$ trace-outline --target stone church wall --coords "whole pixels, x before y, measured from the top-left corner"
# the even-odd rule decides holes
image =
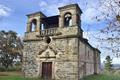
[[[57,78],[59,80],[74,80],[72,79],[76,80],[78,80],[75,78],[78,78],[78,73],[77,75],[78,71],[78,47],[77,49],[78,45],[77,43],[78,39],[76,38],[68,38],[64,39],[52,39],[51,43],[49,44],[47,44],[44,40],[40,41],[29,41],[24,43],[24,56],[23,61],[24,59],[23,63],[24,61],[23,67],[26,77],[39,77],[41,74],[41,66],[40,66],[42,62],[51,61],[52,61],[54,65],[53,66],[53,71],[52,73],[56,75],[52,76],[52,78]],[[50,61],[50,59],[46,60],[47,59],[41,59],[36,56],[40,55],[39,52],[45,48],[47,47],[45,46],[50,46],[57,54],[55,59],[51,59]],[[69,79],[70,77],[71,79]]]
[[[91,47],[87,44],[81,41],[79,43],[79,68],[80,72],[79,70],[79,76],[80,78],[87,75],[94,74],[95,70],[94,72],[94,66],[95,68],[94,64],[95,66],[94,57],[95,53],[93,48]],[[98,68],[100,67],[96,66],[98,70],[100,69]],[[97,61],[99,61],[98,58]],[[96,65],[98,65],[97,63]],[[97,73],[99,73],[98,71]],[[99,54],[99,53],[98,52],[98,54]]]

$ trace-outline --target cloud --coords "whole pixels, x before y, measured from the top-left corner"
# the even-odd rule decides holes
[[[42,12],[43,12],[50,16],[53,15],[55,15],[59,13],[58,8],[59,7],[66,5],[73,2],[74,1],[65,0],[67,1],[60,1],[58,0],[49,2],[44,0],[45,1],[40,1],[39,5]]]
[[[11,9],[10,8],[5,6],[1,4],[0,5],[0,17],[5,17],[10,15]]]
[[[41,1],[39,4],[39,5],[42,11],[43,10],[44,12],[45,8],[46,6],[47,8],[48,4],[48,3],[44,1]]]
[[[98,31],[87,31],[89,32],[85,31],[87,32],[83,32],[83,37],[89,40],[87,41],[94,47],[100,49],[100,41],[99,43],[95,37],[95,34],[98,34]]]
[[[115,64],[120,64],[120,58],[113,58],[112,63]]]
[[[89,39],[91,32],[83,32],[83,37],[87,39]]]
[[[96,22],[95,18],[94,20],[95,16],[97,16],[99,14],[98,11],[97,12],[95,8],[89,8],[85,10],[82,16],[82,18],[83,22],[87,23],[92,24]]]

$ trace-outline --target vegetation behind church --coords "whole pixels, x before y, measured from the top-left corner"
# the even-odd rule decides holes
[[[22,47],[23,49],[22,43],[19,37],[18,37],[16,32],[12,31],[4,32],[6,31],[0,31],[0,71],[10,71],[19,70],[21,62],[22,56]]]

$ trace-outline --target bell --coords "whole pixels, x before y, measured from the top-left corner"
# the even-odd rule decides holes
[[[67,17],[66,20],[67,21],[70,19]]]

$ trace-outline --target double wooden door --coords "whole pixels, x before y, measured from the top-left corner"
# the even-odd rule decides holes
[[[52,77],[52,62],[43,62],[42,65],[42,78],[47,79],[51,79]]]

